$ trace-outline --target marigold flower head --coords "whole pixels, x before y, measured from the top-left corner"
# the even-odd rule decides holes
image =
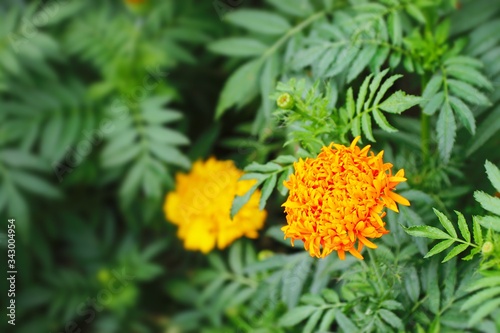
[[[176,174],[176,190],[167,195],[164,205],[164,211],[168,220],[179,227],[177,235],[184,243],[184,247],[189,250],[199,250],[206,254],[216,246],[221,250],[237,239],[243,237],[254,238],[258,236],[258,230],[262,228],[267,214],[265,210],[259,210],[260,191],[256,191],[233,219],[230,219],[230,210],[235,195],[244,195],[254,184],[256,180],[238,180],[244,173],[237,168],[232,161],[220,161],[210,157],[206,162],[200,160],[194,163],[191,171],[187,174]]]
[[[283,93],[278,97],[277,102],[276,100],[278,106],[283,109],[291,109],[294,105],[294,100],[292,96],[288,93]]]
[[[295,173],[283,184],[290,190],[288,200],[283,204],[286,213],[287,225],[282,228],[286,238],[291,238],[292,245],[295,240],[302,240],[311,256],[324,257],[336,250],[340,259],[344,259],[346,250],[359,259],[364,259],[360,253],[363,247],[377,248],[368,238],[378,238],[388,232],[382,219],[386,215],[382,210],[386,207],[398,213],[397,203],[408,205],[410,201],[392,191],[398,183],[406,181],[403,168],[392,176],[392,164],[383,162],[383,151],[376,155],[370,151],[369,145],[361,149],[356,145],[360,138],[356,137],[349,147],[332,143],[329,147],[324,147],[316,158],[301,159],[294,164]],[[354,246],[358,242],[357,250]]]

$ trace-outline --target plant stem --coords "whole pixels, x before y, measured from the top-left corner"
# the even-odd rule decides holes
[[[260,57],[264,59],[266,58],[272,54],[284,44],[289,38],[303,29],[316,20],[324,16],[325,15],[325,11],[321,11],[314,14],[291,29],[284,35],[264,53],[264,54]]]

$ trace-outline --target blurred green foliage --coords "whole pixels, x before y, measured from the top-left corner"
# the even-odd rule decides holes
[[[500,6],[492,1],[323,0],[207,1],[150,0],[149,5],[139,9],[118,0],[104,2],[75,0],[23,1],[10,0],[0,3],[0,216],[4,227],[8,218],[16,218],[17,314],[15,332],[170,332],[410,332],[500,331],[498,300],[488,298],[498,293],[498,234],[485,230],[484,236],[497,250],[467,262],[454,257],[440,266],[435,245],[425,238],[412,238],[401,228],[447,227],[453,209],[467,216],[457,222],[464,240],[470,227],[477,235],[477,223],[468,223],[470,215],[486,216],[481,224],[487,230],[494,199],[472,197],[476,188],[494,194],[483,167],[485,160],[499,164],[500,70]],[[282,184],[291,172],[294,159],[311,156],[331,140],[346,143],[351,134],[371,143],[399,168],[404,168],[409,182],[398,192],[410,200],[412,207],[402,207],[399,215],[389,211],[386,218],[390,231],[365,261],[339,260],[333,255],[319,261],[291,248],[279,228],[285,223],[280,206],[287,192]],[[234,160],[265,192],[260,204],[269,211],[268,224],[257,241],[239,240],[226,251],[216,251],[206,256],[185,251],[175,236],[176,229],[165,221],[162,210],[165,193],[175,187],[175,172],[188,170],[194,160],[214,155]],[[286,91],[295,103],[276,110],[275,98]],[[233,214],[245,203],[245,196],[234,199]],[[489,178],[497,188],[494,167],[487,165]],[[0,323],[1,332],[13,331],[4,319]],[[0,231],[2,250],[6,244],[6,229]],[[423,259],[432,243],[433,259]],[[0,278],[2,294],[7,282]],[[477,307],[484,300],[489,307]]]

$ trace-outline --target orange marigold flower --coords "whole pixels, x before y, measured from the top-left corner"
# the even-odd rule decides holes
[[[356,137],[349,147],[332,143],[329,147],[324,147],[316,158],[301,159],[294,164],[295,173],[284,184],[290,191],[288,199],[283,205],[286,213],[287,225],[282,228],[286,238],[291,238],[292,245],[295,240],[302,240],[311,256],[324,257],[336,250],[340,259],[345,259],[346,250],[359,259],[364,259],[360,253],[364,245],[370,248],[377,248],[368,238],[378,238],[388,233],[382,220],[386,213],[382,211],[386,207],[398,213],[396,202],[407,206],[411,205],[408,200],[392,191],[398,183],[406,181],[404,170],[400,170],[393,176],[391,171],[393,164],[383,162],[383,151],[376,155],[372,152],[368,155],[370,149],[369,145],[361,149],[356,145],[360,138]],[[357,249],[354,247],[357,240]]]
[[[216,246],[221,250],[237,239],[243,237],[254,238],[258,236],[258,230],[262,228],[267,215],[266,211],[259,210],[260,191],[256,191],[233,219],[230,219],[230,210],[235,195],[243,195],[254,185],[255,180],[238,180],[244,173],[237,168],[232,161],[219,161],[212,157],[205,162],[200,160],[194,163],[192,169],[189,174],[176,174],[176,190],[167,195],[164,205],[164,210],[167,219],[178,226],[178,236],[184,243],[184,247],[189,250],[199,250],[206,254]]]

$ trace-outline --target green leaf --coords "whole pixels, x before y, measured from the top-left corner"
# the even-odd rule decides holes
[[[434,75],[429,81],[426,86],[422,94],[422,106],[426,105],[430,102],[431,98],[435,96],[438,92],[442,85],[442,83],[443,79],[441,75]]]
[[[350,82],[359,76],[359,75],[367,66],[375,54],[377,50],[377,46],[373,45],[367,45],[358,53],[356,57],[352,62],[347,75],[347,82]]]
[[[335,318],[335,309],[329,309],[329,310],[325,312],[321,321],[318,331],[320,332],[324,332],[328,331],[331,326],[331,325]]]
[[[321,292],[322,296],[326,299],[325,300],[331,304],[336,304],[341,301],[340,300],[338,295],[334,290],[330,289],[323,289]]]
[[[354,137],[360,136],[361,134],[361,126],[360,117],[356,116],[357,117],[353,118],[351,129],[351,131]]]
[[[417,271],[414,266],[411,266],[407,268],[405,276],[405,287],[409,297],[410,298],[412,302],[416,302],[419,298],[420,294],[420,286],[419,277]]]
[[[441,157],[446,164],[448,162],[451,155],[451,152],[455,141],[456,131],[456,125],[452,110],[449,104],[445,103],[442,108],[439,115],[437,122],[437,135],[439,151]]]
[[[461,212],[455,211],[458,217],[458,224],[461,235],[464,237],[465,241],[470,242],[471,240],[471,235],[466,221],[465,218]]]
[[[446,71],[449,75],[454,77],[460,80],[474,85],[478,87],[487,89],[492,91],[493,87],[489,80],[477,70],[471,67],[466,66],[462,65],[451,65],[446,67]]]
[[[206,256],[211,266],[220,272],[226,272],[228,271],[224,262],[221,258],[219,254],[215,253],[209,253],[208,256]]]
[[[429,310],[433,313],[437,315],[439,312],[440,307],[441,291],[439,284],[440,280],[438,276],[438,262],[435,260],[431,260],[430,264],[427,265],[427,270],[426,274],[427,286],[426,294],[428,295],[428,300],[427,302]]]
[[[393,51],[390,55],[389,60],[389,66],[394,69],[398,66],[402,58],[402,53],[397,50]]]
[[[336,320],[340,327],[344,332],[358,332],[359,330],[353,322],[341,311],[337,309],[336,310]]]
[[[356,112],[358,116],[363,110],[363,106],[368,90],[368,85],[373,75],[374,74],[371,74],[366,77],[361,86],[359,90],[358,95],[356,102]]]
[[[250,199],[251,196],[257,189],[263,181],[262,179],[257,181],[257,183],[252,186],[245,194],[241,196],[237,195],[234,199],[231,207],[230,216],[232,220],[234,217],[241,209]]]
[[[169,164],[179,166],[186,169],[190,169],[191,165],[191,161],[175,147],[169,145],[152,142],[150,145],[150,149],[153,154],[158,158],[163,161]]]
[[[487,160],[486,160],[485,164],[486,172],[488,176],[488,178],[492,184],[496,191],[500,192],[500,169],[494,165],[494,164]]]
[[[269,162],[265,164],[261,164],[254,162],[245,167],[244,171],[248,172],[267,173],[279,171],[282,169],[282,166],[278,164],[273,162]]]
[[[437,313],[431,324],[429,328],[428,333],[440,333],[441,331],[441,320],[440,315],[441,314]]]
[[[19,168],[23,168],[35,170],[39,171],[43,171],[48,169],[48,165],[44,165],[43,160],[42,160],[34,155],[28,153],[20,150],[8,149],[3,149],[0,152],[0,161],[12,167]]]
[[[277,53],[275,53],[268,57],[264,64],[259,80],[260,92],[262,100],[261,106],[265,118],[269,119],[272,111],[275,106],[275,102],[269,98],[276,86],[276,79],[279,73],[280,69],[280,58]]]
[[[269,175],[258,173],[247,172],[241,176],[239,180],[257,180],[263,182]]]
[[[373,104],[374,106],[378,106],[379,103],[382,99],[389,88],[393,85],[396,80],[402,77],[402,75],[397,74],[399,75],[394,75],[385,80],[375,97]]]
[[[281,16],[270,12],[260,10],[248,9],[240,9],[226,15],[224,19],[233,24],[242,27],[250,31],[270,35],[279,35],[284,33],[291,28],[289,22]]]
[[[301,303],[305,303],[309,305],[321,306],[326,304],[325,303],[325,302],[321,296],[316,294],[307,293],[307,294],[302,295],[300,299]]]
[[[233,272],[240,275],[243,269],[242,256],[243,245],[242,241],[237,241],[231,245],[229,252],[229,256],[228,260],[229,262],[229,266]]]
[[[189,139],[184,135],[178,131],[163,127],[159,126],[148,126],[146,130],[146,135],[155,142],[173,145],[185,145],[190,143]]]
[[[480,203],[483,208],[497,215],[500,215],[500,198],[494,197],[487,194],[482,191],[475,191],[474,193],[474,197],[477,202]]]
[[[404,309],[403,305],[399,302],[394,300],[386,300],[381,303],[380,304],[381,307],[391,310],[398,310],[396,309],[402,310]]]
[[[318,310],[315,306],[306,305],[304,306],[300,306],[293,308],[284,314],[278,321],[278,325],[282,327],[289,327],[297,325],[300,322],[304,320]]]
[[[494,276],[483,277],[473,282],[468,286],[467,291],[471,292],[477,290],[485,288],[490,288],[500,286],[500,276],[498,275],[492,275]]]
[[[127,163],[136,157],[140,152],[142,148],[140,145],[133,145],[128,149],[124,149],[120,150],[113,154],[103,155],[101,158],[101,162],[104,168],[108,168],[115,167],[123,165]]]
[[[473,236],[475,244],[480,246],[483,244],[483,240],[482,229],[476,217],[473,217]]]
[[[490,287],[475,294],[469,297],[465,303],[464,302],[460,310],[463,311],[467,310],[480,304],[495,297],[500,294],[500,287]]]
[[[392,10],[389,15],[388,18],[388,28],[390,37],[393,45],[400,45],[402,41],[402,34],[403,30],[400,16],[397,10]]]
[[[476,221],[482,226],[487,229],[491,229],[495,231],[500,232],[500,217],[492,216],[483,216],[479,217],[475,217]]]
[[[409,3],[406,7],[406,9],[409,15],[421,23],[424,24],[426,23],[426,19],[425,16],[421,10],[415,5],[411,3]]]
[[[448,232],[448,234],[452,236],[453,238],[457,238],[457,234],[455,229],[452,223],[444,214],[437,210],[438,209],[433,208],[433,210],[435,214],[438,218],[440,222],[443,226]]]
[[[483,68],[484,66],[483,62],[477,59],[471,57],[465,56],[454,56],[456,57],[449,58],[445,60],[444,64],[448,66],[451,65],[458,65],[472,67],[479,68]]]
[[[267,2],[274,6],[282,12],[295,16],[302,17],[311,15],[314,11],[314,8],[311,3],[307,0],[288,0],[286,3],[281,0],[267,0]]]
[[[127,129],[129,130],[122,131],[113,136],[103,150],[101,156],[106,157],[120,152],[128,149],[126,148],[134,145],[137,138],[138,137],[138,133],[132,129]]]
[[[381,111],[375,108],[372,112],[373,116],[374,119],[378,126],[385,131],[390,133],[399,131],[391,125],[389,123],[386,118]]]
[[[453,96],[449,96],[449,101],[453,109],[458,115],[462,123],[471,134],[474,135],[476,130],[476,126],[474,116],[472,112],[467,105],[457,98]]]
[[[444,101],[444,92],[439,92],[433,96],[432,97],[425,105],[423,109],[423,113],[429,115],[433,115],[442,105]]]
[[[378,106],[381,109],[387,112],[392,113],[399,114],[415,105],[419,104],[421,101],[421,97],[410,95],[408,95],[404,92],[400,90],[393,94]]]
[[[142,180],[147,167],[144,159],[140,159],[137,163],[133,164],[133,166],[128,170],[122,183],[119,191],[120,195],[126,202],[130,201],[131,197],[135,195],[140,186]]]
[[[224,55],[229,56],[242,57],[246,57],[257,56],[262,54],[266,51],[268,47],[261,42],[255,39],[243,37],[232,37],[218,40],[208,45],[208,49],[213,52]]]
[[[158,123],[164,124],[172,122],[178,120],[182,118],[182,113],[178,111],[167,109],[143,109],[142,114],[142,118],[151,124],[160,124]]]
[[[215,114],[216,119],[220,118],[226,110],[236,104],[241,105],[255,94],[257,87],[257,79],[258,73],[262,65],[262,61],[258,59],[246,63],[237,69],[229,78],[226,82],[220,95]]]
[[[451,79],[447,80],[451,92],[457,96],[459,96],[468,102],[473,104],[487,106],[491,105],[491,104],[487,97],[480,91],[469,84],[464,82]]]
[[[329,77],[337,75],[346,69],[352,62],[356,57],[360,49],[351,45],[350,45],[342,49],[341,49],[336,58],[337,59],[330,59],[331,67],[322,75],[325,77]],[[320,75],[323,73],[319,73]]]
[[[346,97],[346,110],[349,116],[349,119],[352,119],[354,116],[356,111],[355,106],[352,87],[349,87]]]
[[[365,102],[365,107],[369,107],[375,95],[375,94],[380,86],[382,80],[388,72],[390,68],[388,68],[375,75],[369,86],[370,95],[366,103]]]
[[[9,175],[10,179],[21,188],[31,193],[36,194],[43,197],[52,198],[56,198],[56,199],[61,197],[61,192],[55,187],[45,180],[37,176],[27,172],[19,170],[10,170]]]
[[[366,136],[370,141],[374,142],[376,141],[373,136],[372,131],[372,127],[371,118],[369,114],[370,113],[365,112],[362,116],[362,127],[363,131]]]
[[[487,302],[478,308],[470,318],[468,324],[472,327],[476,325],[478,323],[485,317],[490,314],[494,311],[497,310],[500,305],[500,299],[495,299]]]
[[[370,64],[370,68],[375,72],[379,70],[384,64],[390,52],[390,48],[384,45],[381,45],[377,50],[376,54],[374,56],[371,60]]]
[[[391,311],[384,309],[379,309],[378,311],[379,315],[382,319],[383,320],[393,327],[399,329],[403,329],[403,323],[401,319]]]
[[[295,156],[291,155],[281,155],[279,156],[273,160],[271,161],[282,165],[290,165],[297,161],[297,159]]]
[[[433,247],[424,257],[425,258],[427,258],[437,254],[449,248],[455,241],[456,240],[450,239],[449,240],[445,240],[440,242]]]
[[[449,36],[450,27],[450,23],[451,23],[450,19],[444,19],[437,27],[435,33],[435,43],[438,45],[444,44],[447,40]]]
[[[312,333],[314,329],[321,317],[323,312],[322,310],[318,310],[311,316],[309,318],[305,326],[304,325],[303,333]]]
[[[275,187],[277,182],[277,174],[275,173],[265,181],[263,186],[262,189],[261,196],[259,204],[259,209],[262,210],[265,208],[266,203],[268,199]]]
[[[297,69],[301,69],[307,66],[311,65],[319,59],[329,48],[323,45],[314,46],[304,49],[302,49],[295,53],[293,57],[292,64],[293,68]]]
[[[449,235],[437,228],[429,226],[418,226],[406,227],[402,226],[405,231],[406,232],[410,235],[416,237],[424,237],[434,239],[448,239],[452,238]]]
[[[288,190],[289,189],[284,186],[283,182],[288,180],[290,175],[293,173],[293,167],[289,167],[285,169],[284,170],[281,174],[277,182],[277,187],[280,193],[284,196],[287,194]]]
[[[467,249],[470,246],[467,244],[460,244],[462,245],[458,245],[451,250],[447,255],[442,262],[442,263],[446,262],[459,254]]]
[[[467,157],[471,155],[479,149],[489,140],[500,131],[500,121],[497,121],[500,116],[500,106],[498,106],[484,119],[477,129],[476,134],[469,146],[466,153]]]

